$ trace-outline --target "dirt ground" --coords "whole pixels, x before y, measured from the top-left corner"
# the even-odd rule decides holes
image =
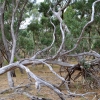
[[[30,70],[37,75],[45,80],[46,80],[51,83],[54,84],[59,85],[61,82],[61,80],[60,80],[52,73],[51,72],[48,68],[49,67],[44,66],[44,67],[41,65],[37,66],[34,66],[36,67],[30,66],[29,65]],[[42,86],[40,91],[38,93],[34,85],[34,81],[35,82],[32,78],[33,85],[31,87],[23,89],[26,91],[27,91],[35,96],[43,97],[48,98],[54,100],[60,100],[58,96],[51,90],[48,88],[44,86]],[[82,78],[81,78],[79,79],[75,82],[72,82],[70,88],[71,91],[73,92],[80,93],[93,92],[97,92],[99,96],[100,89],[89,89],[89,87],[83,86],[81,85],[82,81]],[[21,74],[19,70],[20,69],[16,69],[16,72],[17,76],[18,77],[14,78],[13,79],[15,83],[15,86],[20,85],[24,85],[29,83],[31,81],[27,79],[29,78],[28,77],[26,73],[24,71],[24,74]],[[11,92],[7,92],[3,94],[0,94],[0,99],[1,100],[2,100],[1,98],[6,98],[8,100],[31,100],[25,96],[21,94],[15,94]],[[0,91],[1,91],[5,89],[9,88],[7,80],[6,73],[0,76]],[[65,100],[85,100],[87,99],[85,99],[81,97],[74,97],[72,98],[68,98]],[[61,67],[57,66],[54,66],[53,64],[53,68],[59,75],[59,68]],[[97,100],[99,99],[94,98],[96,99],[93,99],[94,95],[90,95],[86,97],[89,99],[86,100]],[[60,87],[62,88],[62,91],[66,93],[66,90],[65,92],[64,86]],[[63,73],[63,76],[67,74],[65,73]]]

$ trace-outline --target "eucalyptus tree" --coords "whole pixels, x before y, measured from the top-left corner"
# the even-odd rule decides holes
[[[78,27],[78,28],[83,26],[85,22],[86,24],[87,22],[91,17],[92,16],[90,16],[92,11],[91,8],[92,3],[96,0],[78,0],[80,1],[75,0],[77,1],[73,3],[72,8],[75,12],[76,14],[74,15],[78,18],[75,19],[79,21],[77,22],[81,22],[81,26]],[[98,39],[99,33],[99,31],[97,27],[99,27],[100,23],[99,24],[100,17],[98,17],[99,15],[99,8],[100,10],[99,5],[100,5],[99,2],[95,8],[95,14],[94,18],[93,25],[89,26],[88,27],[85,31],[85,33],[83,37],[84,40],[87,41],[88,51],[90,49],[94,49],[93,46],[94,44],[95,46],[94,42],[95,40],[95,42],[98,41],[99,37]]]
[[[33,38],[31,37],[33,37],[31,32],[29,32],[25,29],[20,29],[18,38],[17,43],[17,51],[16,49],[17,55],[20,57],[18,58],[23,58],[24,56],[24,58],[30,55],[32,54],[30,53],[32,53],[34,49],[34,45]]]
[[[42,43],[42,35],[44,39],[43,33],[41,36],[41,27],[43,28],[43,32],[48,32],[52,33],[52,37],[51,35],[52,41],[51,39],[49,43],[44,42],[45,48],[41,49],[29,58],[24,58],[21,60],[14,62],[15,53],[17,48],[16,46],[18,37],[18,35],[20,40],[19,43],[22,44],[26,43],[28,38],[28,34],[26,30],[23,31],[20,37],[19,32],[20,23],[24,17],[25,19],[25,15],[27,15],[27,11],[30,9],[27,10],[28,6],[31,10],[32,3],[31,5],[27,0],[18,0],[14,1],[14,0],[8,2],[8,0],[2,1],[2,6],[0,10],[0,19],[1,27],[2,39],[5,49],[7,58],[9,62],[9,64],[8,65],[4,65],[0,70],[0,74],[4,74],[4,73],[8,72],[8,79],[10,87],[10,89],[6,89],[8,90],[12,90],[11,89],[16,93],[20,93],[27,96],[28,97],[33,100],[33,99],[42,100],[46,98],[40,98],[30,94],[22,88],[25,87],[30,87],[31,85],[35,85],[36,89],[40,89],[42,85],[43,85],[49,88],[56,93],[61,100],[65,100],[69,98],[70,97],[76,97],[76,96],[85,98],[86,100],[86,95],[94,94],[93,100],[94,98],[95,100],[97,93],[93,92],[81,93],[72,92],[70,89],[69,85],[70,85],[72,79],[73,83],[75,80],[81,76],[83,76],[85,80],[89,78],[93,80],[91,81],[90,79],[90,84],[88,85],[92,84],[94,89],[95,86],[99,87],[100,85],[100,80],[99,76],[100,72],[98,71],[100,68],[99,69],[100,63],[100,54],[92,50],[85,52],[79,53],[81,52],[73,52],[77,49],[81,42],[83,37],[85,34],[87,35],[85,31],[88,30],[91,25],[94,25],[93,20],[94,22],[95,16],[95,11],[97,6],[98,8],[98,2],[100,5],[100,0],[98,0],[94,1],[91,5],[92,8],[91,13],[91,18],[86,18],[85,14],[81,16],[81,19],[79,18],[80,16],[76,15],[77,11],[80,12],[81,10],[76,7],[77,9],[73,8],[75,2],[80,3],[81,0],[74,0],[74,2],[71,1],[73,0],[57,0],[52,3],[52,1],[51,0],[45,1],[43,5],[45,5],[46,9],[42,9],[44,10],[42,12],[45,10],[47,11],[43,13],[45,17],[49,17],[51,25],[50,26],[44,21],[48,21],[48,19],[42,17],[40,23],[38,23],[35,19],[35,22],[33,22],[28,26],[28,30],[33,31],[34,36],[39,37],[39,40],[40,38]],[[27,66],[32,65],[33,63],[34,67],[38,64],[43,64],[48,67],[51,72],[60,80],[60,84],[54,84],[49,82],[45,79],[41,78],[29,69]],[[30,81],[31,82],[27,85],[19,85],[15,88],[14,85],[11,75],[10,71],[17,68],[21,68],[26,71],[27,74]],[[42,54],[43,54],[47,51],[50,51],[54,47],[56,43],[55,43],[57,39],[61,39],[59,45],[57,45],[57,50],[51,55],[40,58],[37,57]],[[67,76],[63,77],[61,70],[60,74],[54,71],[52,65],[53,64],[55,64],[63,67],[66,71],[66,75]],[[65,61],[67,60],[58,61],[58,59],[64,57],[73,57],[78,59],[77,64],[72,64]],[[85,54],[87,56],[93,56],[96,58],[86,61],[88,60],[84,58]],[[86,22],[83,26],[83,22],[82,25],[82,30],[81,28],[81,23],[77,21],[79,20],[84,21],[86,20]],[[68,42],[72,45],[69,49],[69,46],[66,42],[66,47],[64,47],[67,39],[68,39]],[[72,25],[74,23],[75,26],[69,26],[70,24],[71,23],[67,21],[72,21]],[[64,92],[61,87],[64,83],[65,87]],[[79,72],[72,77],[74,73],[77,69]],[[71,43],[73,38],[73,37],[77,37],[77,39]],[[80,25],[79,30],[80,28],[81,30],[82,31],[77,31],[78,25]],[[69,16],[73,17],[74,16],[76,18],[71,20]],[[45,35],[49,37],[50,33]],[[5,27],[8,31],[4,31]],[[0,93],[4,93],[6,90],[1,92]],[[67,17],[64,21],[65,16],[66,18],[68,15],[68,20]],[[55,36],[59,34],[58,38]],[[27,48],[23,46],[22,48],[23,48],[27,49]],[[32,80],[33,78],[35,81],[34,83]],[[24,39],[26,39],[21,41],[21,39],[20,38]],[[35,38],[34,40],[39,43]],[[96,13],[97,17],[99,13]],[[62,14],[66,14],[63,17]],[[8,24],[8,27],[6,27],[6,24]],[[6,32],[10,33],[8,35]],[[34,48],[30,48],[28,49],[33,49]],[[41,26],[42,22],[43,26]],[[23,13],[24,15],[22,18]],[[78,20],[75,19],[78,18]],[[67,12],[68,9],[68,14]],[[78,34],[75,33],[77,32]],[[22,45],[17,45],[20,46]],[[40,30],[39,29],[40,26]]]
[[[7,60],[10,65],[11,62],[12,64],[14,60],[14,56],[16,51],[16,43],[18,35],[20,25],[22,21],[23,19],[24,21],[25,14],[23,17],[23,11],[24,13],[26,9],[26,5],[29,5],[28,0],[20,0],[22,1],[18,0],[14,1],[15,0],[10,1],[12,0],[1,0],[1,5],[0,9],[1,13],[0,18],[1,16],[0,20],[1,28],[2,39],[4,46],[6,52],[5,53],[7,57]],[[16,75],[13,72],[13,71],[9,72],[8,73],[8,79],[10,87],[13,87],[14,85],[13,81],[11,77],[11,76]]]

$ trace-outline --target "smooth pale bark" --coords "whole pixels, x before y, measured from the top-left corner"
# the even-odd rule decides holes
[[[74,47],[70,50],[60,55],[62,56],[67,54],[71,52],[77,48],[82,38],[83,34],[84,34],[87,27],[93,23],[95,14],[95,6],[99,1],[100,3],[100,0],[96,0],[94,3],[93,1],[92,8],[91,20],[87,23],[86,24],[83,28],[79,37]]]
[[[53,8],[53,11],[51,8],[51,10],[56,18],[59,20],[60,24],[60,28],[62,36],[62,41],[60,46],[58,50],[54,56],[52,57],[54,58],[47,59],[49,58],[43,59],[36,59],[37,55],[38,55],[46,51],[51,49],[55,41],[55,32],[56,28],[52,21],[51,22],[54,28],[53,36],[53,40],[50,46],[49,46],[38,52],[32,57],[28,59],[24,59],[20,61],[13,63],[14,57],[16,46],[16,37],[14,28],[14,24],[15,14],[19,4],[20,0],[17,0],[15,8],[13,8],[13,10],[11,20],[11,30],[12,42],[12,46],[11,55],[8,54],[10,54],[8,49],[8,45],[4,34],[4,16],[2,13],[1,20],[1,26],[2,36],[4,44],[7,54],[7,56],[9,60],[9,64],[6,66],[2,66],[4,67],[0,68],[0,74],[2,74],[8,72],[8,78],[9,86],[11,87],[15,86],[14,85],[11,75],[9,71],[12,70],[16,68],[21,68],[25,70],[29,77],[29,79],[33,78],[39,87],[43,85],[48,87],[54,91],[59,97],[62,100],[66,100],[67,97],[72,96],[80,96],[84,97],[89,94],[94,94],[94,92],[91,92],[83,94],[79,94],[71,92],[70,91],[68,87],[67,81],[53,70],[53,67],[48,64],[56,64],[61,66],[66,67],[73,70],[74,68],[78,66],[79,68],[81,67],[77,65],[79,64],[71,64],[64,62],[55,60],[57,59],[57,58],[69,53],[70,52],[74,50],[79,44],[79,42],[80,42],[85,30],[87,26],[91,25],[94,20],[95,7],[96,3],[100,2],[100,0],[95,1],[92,6],[92,12],[91,19],[83,28],[79,38],[75,46],[75,47],[68,51],[61,54],[61,50],[62,51],[65,39],[65,32],[66,30],[69,35],[70,33],[70,32],[67,26],[63,21],[61,17],[61,10],[66,8],[69,5],[70,1],[71,0],[68,0],[67,4],[57,12],[56,13]],[[67,87],[65,87],[67,93],[64,93],[58,89],[55,85],[51,84],[48,82],[40,78],[32,72],[25,66],[27,65],[31,65],[34,64],[45,64],[54,75],[62,81],[64,81],[67,85]],[[99,54],[94,51],[90,51],[92,52],[86,52],[78,54],[72,55],[68,55],[66,56],[71,56],[76,57],[84,55],[92,55],[96,57],[97,57],[94,62],[92,60],[91,63],[89,62],[86,63],[89,64],[92,66],[93,64],[96,65],[100,63],[100,54]],[[4,1],[3,8],[4,9],[5,2]],[[18,33],[18,29],[17,27],[17,31]],[[58,1],[61,2],[61,0]],[[13,5],[14,7],[14,4]]]
[[[1,26],[2,38],[6,52],[7,58],[9,62],[10,60],[10,53],[8,47],[8,46],[5,35],[4,28],[4,13],[2,13],[1,16],[1,21],[0,19],[1,23]],[[14,84],[13,80],[11,76],[11,72],[9,72],[11,71],[7,72],[8,82],[10,87],[13,87],[14,85]],[[6,2],[4,0],[4,3],[3,3],[1,8],[3,9],[3,12],[5,7]]]
[[[16,5],[14,0],[13,2],[12,0],[12,8],[13,6],[11,21],[11,29],[12,43],[12,48],[9,52],[9,47],[5,36],[4,27],[4,12],[3,13],[2,11],[0,18],[1,16],[0,23],[1,21],[1,26],[2,38],[4,45],[7,57],[7,60],[10,64],[13,63],[15,53],[16,47],[16,42],[17,38],[15,37],[19,34],[17,34],[18,32],[22,17],[22,13],[24,9],[27,2],[27,0],[25,0],[25,2],[22,6],[21,12],[19,17],[18,24],[16,28],[16,32],[14,29],[14,22],[16,11],[17,11],[20,0],[17,0]],[[10,87],[14,87],[14,83],[12,77],[15,73],[14,74],[14,70],[7,72],[8,82],[8,83]],[[4,11],[4,9],[6,4],[6,0],[5,0],[3,4],[2,5],[1,10]]]
[[[46,48],[42,50],[37,52],[32,58],[33,59],[34,59],[40,54],[45,52],[46,51],[51,49],[55,41],[55,34],[56,28],[54,24],[51,19],[50,17],[50,21],[54,29],[53,34],[53,39],[51,45]]]

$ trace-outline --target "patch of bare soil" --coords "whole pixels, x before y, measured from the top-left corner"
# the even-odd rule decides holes
[[[56,77],[48,68],[49,67],[44,66],[44,67],[41,65],[37,66],[34,67],[32,66],[29,67],[31,71],[37,75],[37,76],[42,78],[47,81],[53,84],[59,85],[61,83],[61,79],[60,81],[59,78]],[[46,86],[42,86],[40,91],[38,92],[35,87],[34,84],[35,81],[33,79],[31,80],[33,84],[30,87],[26,88],[25,86],[24,91],[28,91],[31,94],[35,96],[48,98],[54,100],[60,100],[58,96],[51,90],[47,87]],[[100,96],[99,92],[100,94],[100,89],[91,89],[87,86],[85,84],[83,85],[82,86],[83,82],[82,84],[83,79],[80,77],[79,79],[74,82],[74,81],[71,82],[70,89],[73,92],[80,93],[93,92],[97,92]],[[6,93],[0,94],[0,99],[2,98],[6,98],[6,100],[31,100],[24,95],[20,94],[15,94],[15,92],[10,91],[6,91]],[[16,71],[17,77],[15,78],[13,78],[15,83],[15,86],[20,85],[18,86],[23,85],[25,85],[31,82],[30,81],[28,78],[27,74],[24,71],[24,74],[21,74],[19,70],[20,69],[16,69]],[[7,81],[6,73],[0,76],[0,91],[4,90],[8,88],[9,88]],[[65,100],[87,100],[81,97],[74,97],[72,98],[68,98]],[[61,67],[57,66],[54,66],[53,64],[53,68],[59,75],[59,68]],[[87,96],[88,100],[92,100],[94,96],[95,95],[89,95]],[[65,88],[63,85],[61,88],[64,93],[66,93]],[[95,98],[94,100],[99,100]],[[78,73],[77,71],[75,74]]]

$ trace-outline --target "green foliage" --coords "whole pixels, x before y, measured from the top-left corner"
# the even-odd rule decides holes
[[[34,49],[33,41],[30,34],[28,34],[28,32],[24,30],[25,31],[20,31],[20,35],[19,35],[17,44],[20,49],[23,49],[27,51],[25,52],[28,52]]]
[[[75,40],[73,38],[73,34],[66,34],[66,36],[65,47],[67,50],[71,50],[69,49],[73,48],[73,43],[75,43]]]
[[[50,45],[51,41],[51,39],[47,38],[49,39],[45,38],[42,38],[41,41],[42,44],[48,46]]]
[[[100,40],[96,40],[96,42],[94,44],[94,48],[100,48]]]
[[[28,30],[35,32],[37,32],[40,28],[41,27],[38,21],[33,21],[30,25],[29,23],[27,30],[30,31]]]
[[[15,58],[14,56],[14,62],[18,61],[17,60],[16,56]]]
[[[42,2],[39,7],[39,12],[42,12],[45,17],[49,16],[47,15],[52,15],[52,14],[51,10],[48,14],[49,9],[51,5],[50,3],[46,2]]]
[[[90,68],[90,65],[85,63],[83,67],[86,69]]]
[[[64,14],[64,21],[67,25],[71,32],[71,34],[70,35],[66,35],[66,39],[65,44],[66,44],[66,48],[69,50],[74,47],[74,42],[75,44],[80,34],[82,29],[86,22],[86,19],[84,18],[80,19],[79,15],[78,17],[77,15],[77,11],[70,6],[69,8],[68,6],[68,8]],[[76,50],[76,52],[80,52],[88,49],[88,47],[87,40],[83,39],[82,40],[80,43],[80,44]]]
[[[29,49],[33,50],[31,49],[40,48],[38,49],[45,47],[43,46],[48,46],[51,44],[52,40],[53,27],[50,22],[50,18],[49,20],[48,15],[51,16],[52,14],[51,12],[47,13],[51,5],[52,8],[53,6],[55,1],[46,0],[43,2],[39,4],[41,5],[33,5],[32,3],[27,5],[26,10],[29,12],[24,14],[24,17],[26,17],[25,14],[28,16],[32,15],[33,17],[33,19],[26,30],[27,31],[22,30],[20,34],[19,39],[18,38],[20,48],[24,48],[27,52]],[[85,0],[76,0],[72,5],[68,7],[64,13],[64,21],[68,27],[71,32],[71,33],[69,36],[66,32],[65,34],[66,38],[65,43],[65,49],[69,50],[73,48],[74,46],[74,45],[79,37],[82,29],[86,23],[90,20],[91,13],[91,9],[92,3],[96,0],[88,0],[88,2]],[[99,29],[100,25],[99,8],[100,3],[96,5],[95,20],[93,24],[86,29],[83,37],[87,37],[82,39],[78,47],[75,52],[81,52],[89,50],[91,46],[88,45],[93,45],[94,47],[92,48],[98,49],[100,46],[98,41],[96,45],[96,41],[95,44],[92,39],[89,39],[93,37],[94,37],[94,33],[96,33],[95,35],[97,36],[100,31]],[[53,17],[52,16],[52,20],[56,27],[56,36],[55,47],[56,49],[60,46],[61,42],[61,33],[59,25],[59,21]],[[8,15],[9,17],[12,16],[8,13],[6,13],[5,19],[8,19]],[[9,27],[5,29],[9,30]],[[39,18],[39,14],[40,12],[40,16]],[[58,9],[57,7],[56,10]],[[15,23],[17,23],[16,21]],[[8,35],[7,37],[9,37]],[[10,10],[9,11],[10,13]],[[41,14],[42,13],[44,14]]]
[[[20,30],[20,36],[25,37],[27,37],[27,31],[25,30]]]
[[[2,33],[0,31],[0,41],[2,38]]]
[[[93,47],[91,48],[99,52],[100,54],[100,39],[96,39],[94,43],[93,42]],[[99,38],[100,38],[100,37],[99,36]]]
[[[45,33],[45,37],[41,37],[41,43],[42,43],[42,45],[46,45],[46,46],[49,46],[51,43],[52,42],[52,37],[50,36],[50,33]],[[51,37],[51,38],[50,38]]]
[[[71,31],[71,32],[75,38],[76,37],[80,35],[78,34],[80,34],[83,27],[86,22],[84,18],[80,20],[81,19],[77,16],[77,12],[71,7],[68,7],[68,8],[64,14],[64,20],[67,25]]]
[[[84,59],[80,61],[81,66],[82,66],[86,69],[90,68],[90,64],[86,63],[86,61]]]
[[[27,13],[29,13],[29,9],[30,11],[33,7],[33,4],[29,2],[28,1],[24,7],[25,7],[24,10],[23,7],[23,6],[25,2],[25,0],[21,0],[19,3],[19,5],[16,12],[14,16],[14,23],[13,27],[14,29],[14,33],[17,37],[18,36],[17,45],[16,50],[17,48],[19,49],[18,47],[26,49],[26,51],[31,50],[29,49],[33,49],[33,42],[29,35],[27,34],[29,33],[24,30],[21,30],[19,33],[19,35],[18,33],[20,25],[20,23],[24,20],[25,20]],[[12,41],[11,30],[11,23],[12,17],[13,11],[12,13],[13,9],[14,7],[15,9],[16,4],[16,0],[12,1],[14,2],[14,5],[13,5],[11,0],[7,0],[6,2],[4,14],[4,26],[5,36],[7,40],[7,41],[11,42]],[[4,2],[4,0],[1,0],[1,2]],[[0,38],[2,37],[0,32]],[[23,12],[21,12],[22,10],[23,9],[23,10]]]

